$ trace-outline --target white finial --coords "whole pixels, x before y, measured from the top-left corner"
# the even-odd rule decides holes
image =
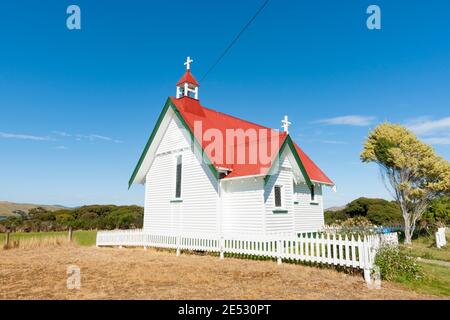
[[[190,65],[193,61],[188,55],[186,62],[183,64],[186,65],[186,70],[189,70],[190,69]]]
[[[290,127],[288,126],[292,124],[292,123],[288,121],[288,117],[289,116],[285,115],[283,120],[281,121],[282,123],[282,127],[284,130],[284,132],[289,133],[288,128]]]

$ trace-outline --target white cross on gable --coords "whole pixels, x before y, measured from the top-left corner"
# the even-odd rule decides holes
[[[193,61],[188,55],[186,62],[183,64],[185,65],[187,70],[191,69],[190,68],[190,65]]]
[[[288,117],[289,116],[285,115],[283,120],[281,121],[282,123],[282,127],[284,130],[284,132],[289,133],[288,128],[290,127],[288,126],[292,124],[292,123],[288,121]]]

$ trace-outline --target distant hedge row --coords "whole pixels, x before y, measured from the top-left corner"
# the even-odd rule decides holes
[[[372,223],[376,225],[398,224],[403,222],[401,211],[397,203],[393,201],[392,202],[381,199],[360,198],[351,202],[342,210],[332,212],[328,210],[325,214],[325,223],[330,224],[341,223],[349,218],[364,217]]]
[[[0,232],[4,232],[8,230],[16,232],[60,231],[66,230],[70,227],[81,230],[102,229],[117,229],[142,228],[143,222],[143,208],[139,206],[92,205],[71,209],[63,209],[55,211],[50,211],[40,207],[31,210],[27,213],[23,212],[20,216],[10,217],[6,220],[0,221]]]
[[[341,224],[350,219],[363,218],[371,223],[375,225],[388,225],[403,224],[403,219],[401,211],[398,204],[394,201],[389,201],[382,199],[360,198],[349,203],[344,209],[336,211],[325,211],[325,223],[330,225],[333,224]],[[431,202],[427,210],[420,221],[418,221],[419,226],[436,225],[448,225],[450,222],[450,197],[443,196]]]

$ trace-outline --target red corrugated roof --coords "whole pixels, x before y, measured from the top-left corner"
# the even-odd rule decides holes
[[[296,143],[294,143],[295,147],[296,150],[304,166],[307,173],[311,180],[327,184],[334,185],[334,184],[317,165],[316,165]]]
[[[191,73],[190,70],[186,70],[186,72],[185,73],[177,83],[176,85],[179,86],[187,82],[188,83],[192,84],[198,87],[199,87],[199,85],[195,78]]]
[[[226,168],[231,169],[231,173],[226,176],[226,178],[263,174],[267,174],[272,166],[272,162],[278,154],[279,150],[286,138],[287,134],[210,109],[202,106],[198,100],[188,97],[184,97],[177,99],[173,97],[171,99],[184,120],[196,137],[198,141],[201,141],[203,149],[212,163],[217,168]],[[214,130],[218,130],[226,141],[227,129],[241,129],[245,131],[249,129],[255,129],[258,134],[254,137],[247,138],[244,144],[231,143],[231,138],[228,143],[224,142],[221,150],[214,150],[211,148],[213,139],[209,142],[204,134],[207,129],[214,129],[209,132],[214,133]],[[303,151],[296,143],[295,148],[309,178],[314,181],[322,183],[335,185],[323,172]],[[262,150],[266,151],[266,162],[264,157],[257,157],[256,162],[249,164],[250,155],[254,154],[254,150]],[[239,163],[236,155],[240,152],[245,154],[245,163]],[[226,155],[230,153],[233,146],[235,157],[227,162]],[[275,148],[270,147],[274,143]],[[201,132],[199,129],[201,123]]]

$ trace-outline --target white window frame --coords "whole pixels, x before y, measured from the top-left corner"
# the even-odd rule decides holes
[[[285,212],[286,214],[288,210],[286,209],[285,192],[285,186],[280,184],[275,184],[273,187],[273,212],[276,213],[277,213],[277,211],[287,211]],[[280,188],[280,194],[281,206],[279,207],[276,206],[276,203],[275,188],[278,187]]]
[[[317,191],[320,187],[313,183],[312,186],[313,184],[314,190],[314,199],[313,201],[311,191],[310,189],[310,195],[309,193],[310,199],[310,204],[317,205],[319,205],[319,201],[317,199],[318,195]]]
[[[182,201],[183,191],[184,171],[183,158],[184,158],[182,153],[181,153],[174,154],[173,159],[174,176],[173,181],[172,197],[172,201]],[[176,197],[177,176],[177,168],[178,158],[181,157],[181,171],[180,192],[180,197]]]
[[[296,187],[300,187],[299,186],[296,182],[294,178],[293,180],[292,187],[292,193],[293,205],[299,205],[300,203],[301,198],[299,193],[297,192],[296,191]]]

